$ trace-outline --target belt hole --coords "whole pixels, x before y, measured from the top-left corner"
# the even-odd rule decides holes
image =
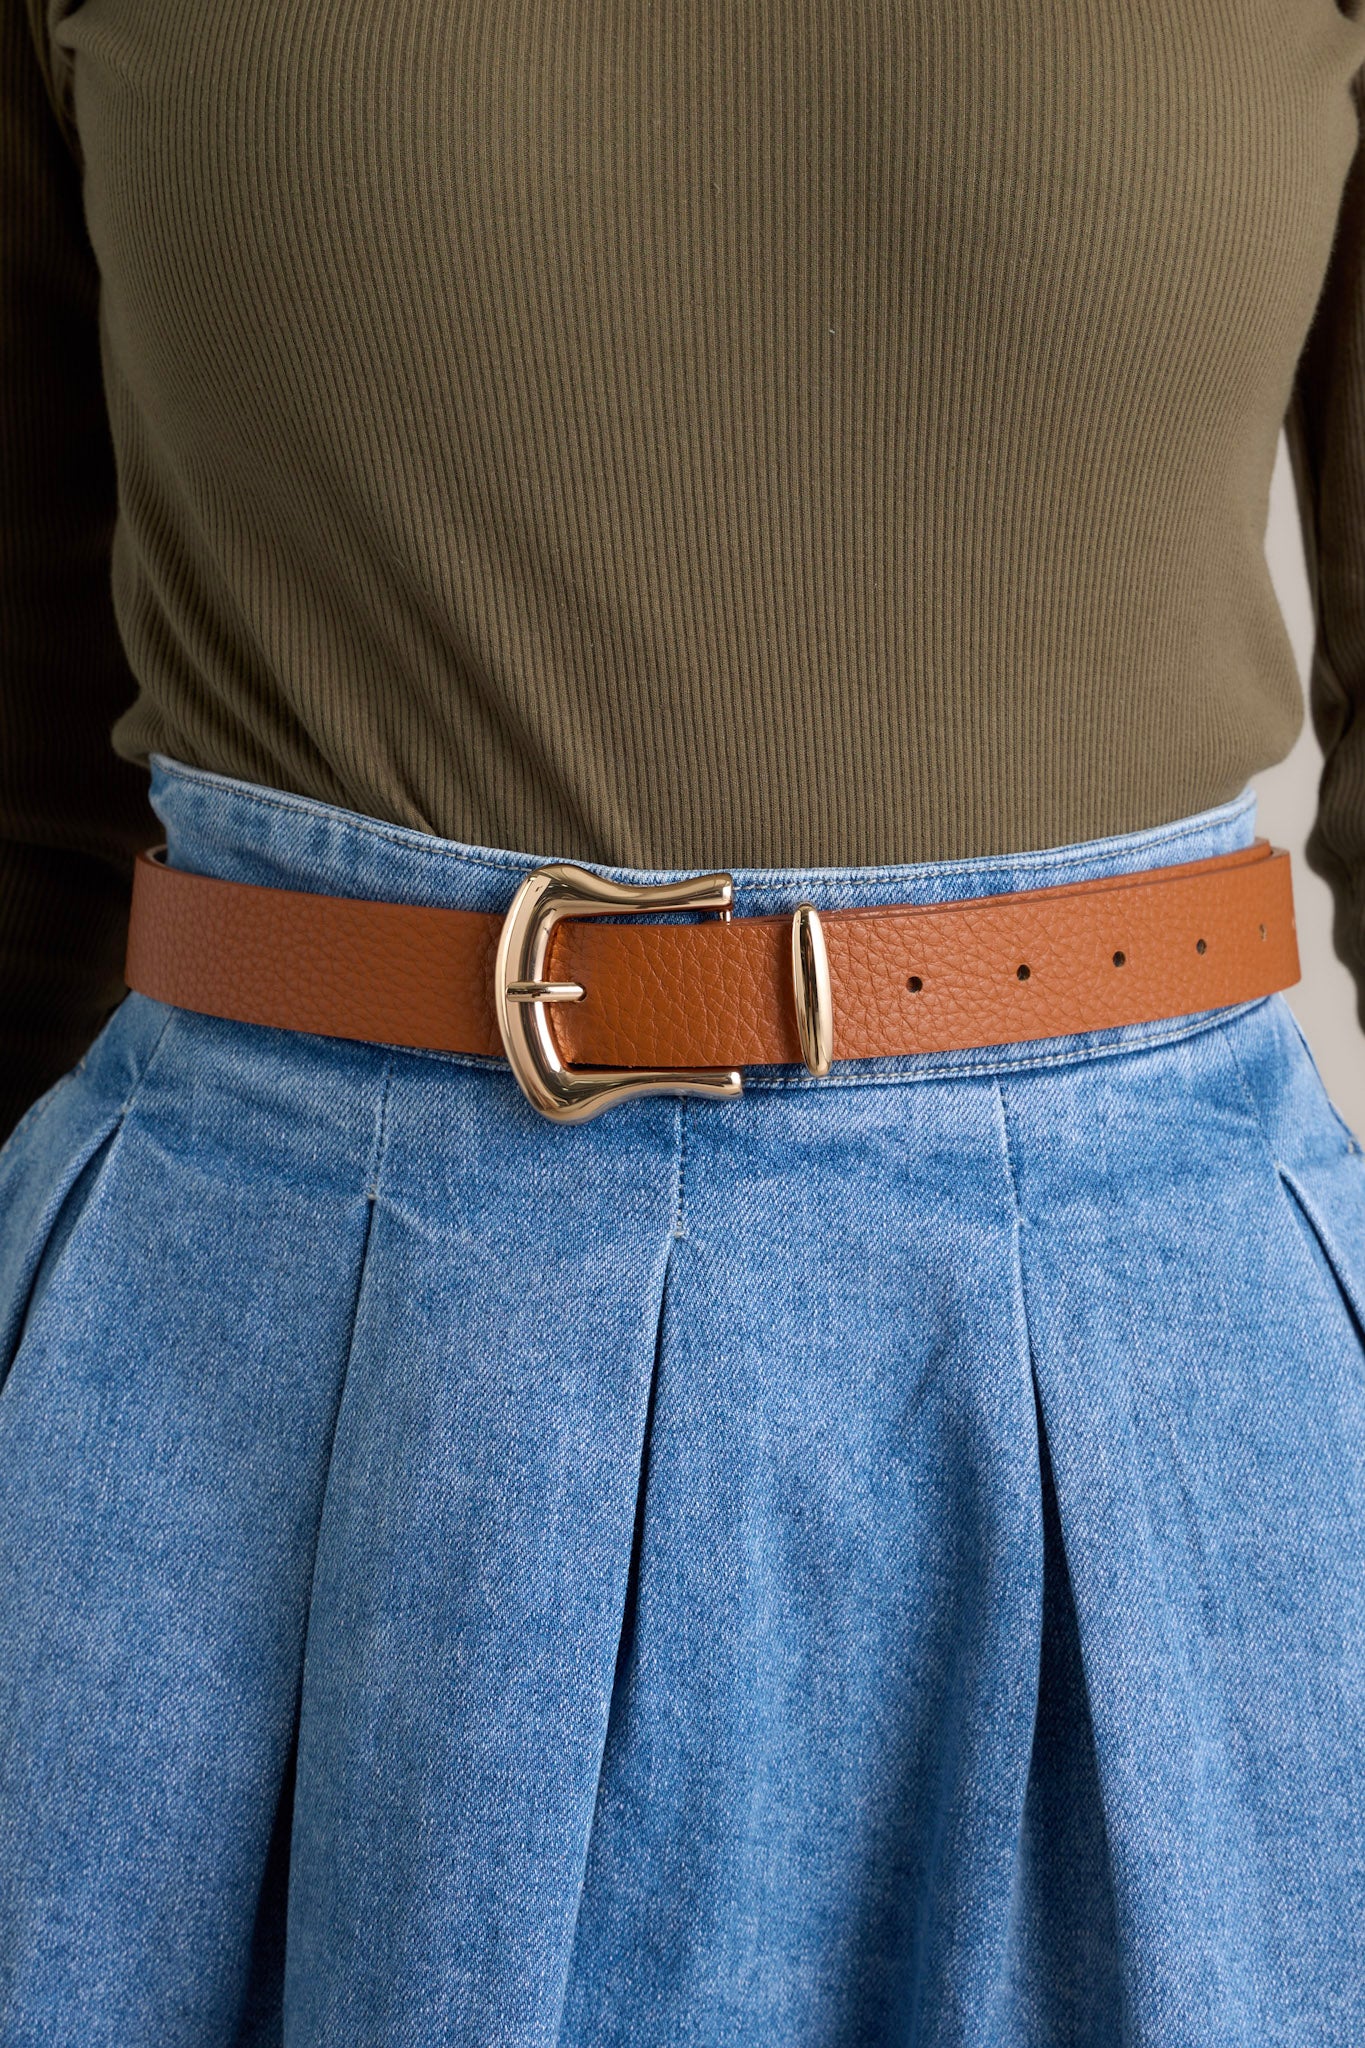
[[[1113,963],[1116,968],[1125,965],[1126,961],[1126,954],[1121,950],[1116,950],[1113,955]]]
[[[1259,934],[1261,939],[1265,941],[1267,934],[1267,929],[1265,924],[1261,923],[1259,926]]]
[[[1027,964],[1020,964],[1017,970],[1017,978],[1022,981],[1028,979],[1030,974],[1030,969]]]
[[[921,977],[917,974],[913,974],[909,976],[907,986],[910,991],[916,993],[920,992],[923,987],[923,982]]]
[[[1207,949],[1205,940],[1201,937],[1196,942],[1196,952],[1203,955]]]

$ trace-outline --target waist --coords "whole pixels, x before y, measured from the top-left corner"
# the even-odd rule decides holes
[[[731,869],[722,899],[682,871],[579,866],[563,903],[542,879],[554,856],[460,844],[154,756],[152,799],[166,831],[168,866],[239,887],[204,896],[215,907],[159,911],[179,934],[168,954],[161,925],[130,948],[130,986],[221,1014],[479,1058],[525,1059],[560,1069],[661,1066],[653,1086],[689,1092],[738,1092],[741,1065],[746,1085],[812,1085],[912,1072],[961,1072],[1117,1050],[1180,1032],[1298,979],[1287,856],[1256,840],[1252,791],[1212,810],[1111,838],[975,859],[866,868]],[[729,912],[727,923],[675,908],[670,884],[695,891],[688,901]],[[569,1118],[603,1106],[568,1078]]]

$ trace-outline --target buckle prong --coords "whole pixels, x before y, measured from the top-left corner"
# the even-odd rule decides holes
[[[732,877],[722,872],[657,885],[615,883],[571,863],[550,863],[531,872],[519,887],[504,918],[496,955],[494,1006],[504,1049],[515,1078],[533,1107],[553,1121],[580,1122],[631,1096],[661,1093],[693,1094],[713,1098],[731,1098],[742,1094],[742,1076],[737,1070],[675,1069],[605,1069],[574,1067],[562,1060],[549,1027],[545,1006],[556,1002],[582,1000],[586,991],[577,983],[547,981],[543,973],[553,926],[563,917],[693,909],[729,915],[733,897]]]
[[[505,991],[507,1000],[517,1003],[578,1001],[584,998],[586,991],[580,984],[531,980],[512,983]]]

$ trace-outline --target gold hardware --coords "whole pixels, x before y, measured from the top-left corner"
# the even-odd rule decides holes
[[[617,884],[570,863],[554,863],[534,870],[518,888],[503,922],[496,957],[494,1005],[504,1049],[515,1078],[532,1105],[552,1121],[582,1122],[626,1097],[664,1092],[730,1099],[742,1093],[742,1078],[737,1070],[578,1069],[561,1060],[544,1007],[548,1003],[583,999],[581,985],[542,979],[552,929],[561,917],[692,909],[729,914],[734,888],[729,874],[708,874],[664,884]]]
[[[792,971],[798,1029],[803,1058],[809,1071],[818,1078],[829,1074],[833,1049],[833,1023],[832,994],[828,955],[820,918],[814,906],[804,902],[797,907],[792,920]]]
[[[558,983],[546,981],[523,981],[510,984],[505,992],[508,1001],[519,1003],[546,1001],[559,1002],[583,1000],[586,992],[581,985],[574,983]]]

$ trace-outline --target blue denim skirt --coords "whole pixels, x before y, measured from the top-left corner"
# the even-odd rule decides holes
[[[543,1121],[495,1060],[423,1054],[213,1020],[133,994],[0,1150],[0,2030],[5,2048],[338,2048],[903,2048],[1354,2043],[1365,2040],[1365,1153],[1332,1105],[1284,998],[1002,1049],[749,1073],[741,1100],[635,1099],[580,1127]],[[451,842],[157,757],[153,790],[174,863],[249,882],[496,910],[534,859]],[[986,895],[1218,854],[1254,837],[1254,792],[1160,828],[1015,856],[876,869],[735,872],[738,913]]]

